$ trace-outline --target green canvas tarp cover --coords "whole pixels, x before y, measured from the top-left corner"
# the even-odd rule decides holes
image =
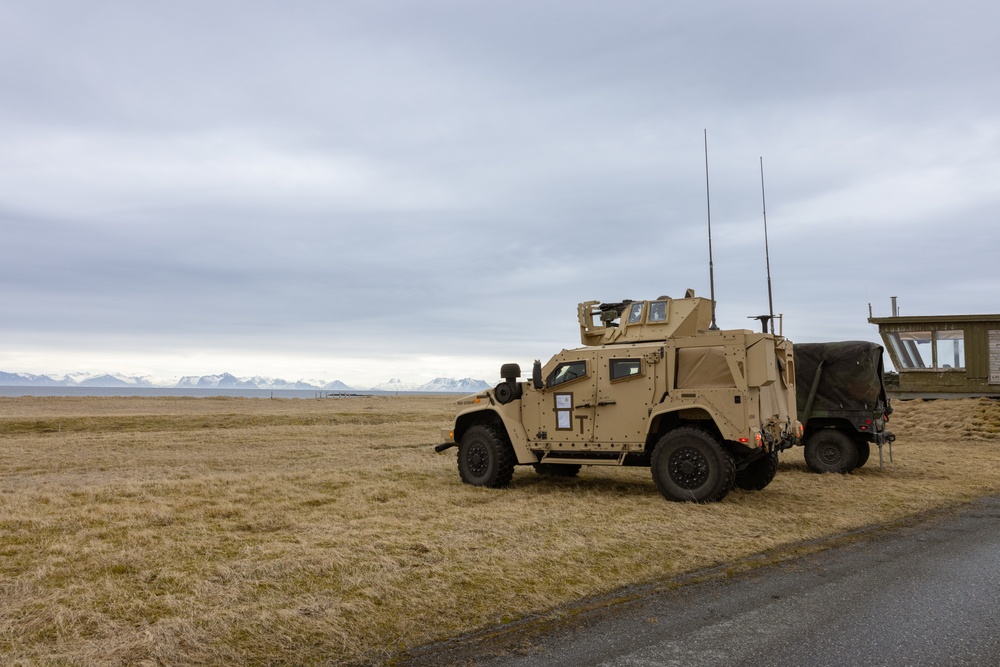
[[[797,408],[802,419],[818,368],[822,365],[822,373],[810,412],[852,409],[874,409],[880,400],[885,401],[883,382],[883,348],[875,343],[863,341],[842,341],[821,343],[798,343],[793,346],[795,367]]]

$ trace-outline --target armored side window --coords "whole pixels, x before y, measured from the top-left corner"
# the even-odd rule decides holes
[[[611,359],[609,363],[610,377],[612,381],[630,377],[636,377],[642,374],[641,358],[631,358],[629,359]]]
[[[552,387],[583,377],[587,376],[586,361],[580,360],[560,363],[549,375],[546,381],[546,387]]]
[[[631,304],[629,310],[628,323],[633,324],[640,323],[642,315],[643,302],[639,301]]]

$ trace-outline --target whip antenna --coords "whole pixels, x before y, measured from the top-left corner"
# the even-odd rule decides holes
[[[712,252],[711,223],[710,204],[709,177],[708,151],[707,142],[707,129],[704,129],[704,136],[706,173],[706,188],[708,227],[709,257],[710,283],[711,317],[711,321],[710,330],[719,330],[716,321],[716,306],[714,288],[714,270]]]
[[[764,177],[762,157],[760,157],[761,188],[762,192],[762,203],[764,227],[765,246],[766,266],[768,294],[770,331],[772,335],[775,333],[774,326],[774,314],[770,268],[766,215],[766,204],[764,186]]]

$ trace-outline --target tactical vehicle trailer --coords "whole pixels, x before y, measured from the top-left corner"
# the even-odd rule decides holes
[[[803,446],[806,463],[814,471],[820,473],[833,472],[846,473],[865,464],[870,456],[870,444],[878,445],[881,458],[883,444],[892,443],[896,437],[885,427],[892,410],[884,385],[883,347],[863,340],[819,343],[800,343],[793,346],[798,389],[798,416],[804,426]]]
[[[712,303],[688,290],[686,298],[606,303],[591,300],[577,306],[583,347],[561,351],[544,364],[535,360],[529,381],[519,381],[522,372],[516,363],[501,366],[502,381],[495,388],[460,399],[454,425],[443,432],[445,442],[435,447],[439,452],[458,445],[458,470],[463,481],[476,486],[501,487],[509,485],[516,465],[532,465],[540,475],[575,476],[584,465],[649,466],[657,489],[670,501],[710,502],[720,500],[735,486],[756,491],[769,485],[777,470],[777,451],[796,444],[802,428],[796,419],[792,344],[781,336],[744,330],[712,330]]]

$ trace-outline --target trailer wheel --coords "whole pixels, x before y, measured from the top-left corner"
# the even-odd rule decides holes
[[[806,442],[804,455],[808,467],[816,473],[848,473],[857,466],[858,456],[858,450],[853,440],[843,433],[834,429],[826,429],[815,432]]]
[[[741,471],[736,471],[735,484],[739,489],[758,491],[769,485],[776,475],[778,464],[778,453],[770,453],[754,461]]]
[[[869,458],[871,449],[870,446],[870,442],[860,440],[856,442],[857,446],[858,456],[856,467],[857,468],[863,467]]]
[[[662,436],[655,446],[651,459],[651,470],[654,481],[659,491],[667,500],[703,503],[719,501],[726,496],[733,486],[735,477],[735,464],[730,454],[723,449],[720,442],[710,434],[697,428],[680,427]]]
[[[486,425],[476,425],[470,427],[463,436],[459,445],[458,458],[458,469],[463,482],[476,486],[499,488],[507,486],[512,478],[516,459],[513,449],[502,433],[494,427]]]

